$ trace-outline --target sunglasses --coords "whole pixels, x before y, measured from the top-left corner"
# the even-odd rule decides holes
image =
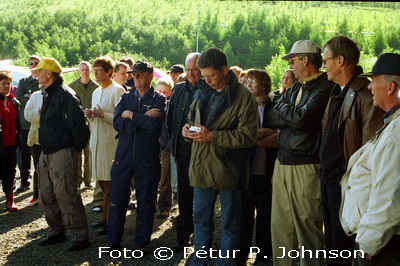
[[[29,66],[35,65],[38,65],[40,63],[38,62],[31,62],[30,61]]]

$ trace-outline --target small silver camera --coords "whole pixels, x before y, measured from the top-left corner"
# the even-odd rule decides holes
[[[201,130],[201,128],[200,127],[192,126],[189,128],[189,130],[191,133],[200,132]]]

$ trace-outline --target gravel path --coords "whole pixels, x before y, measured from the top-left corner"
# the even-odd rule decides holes
[[[99,247],[106,247],[106,236],[99,236],[95,234],[95,229],[90,229],[90,238],[91,244],[88,249],[71,253],[66,251],[69,241],[63,243],[42,247],[37,244],[42,238],[47,236],[48,227],[43,215],[42,211],[38,205],[31,207],[26,207],[33,194],[32,189],[26,192],[15,194],[15,201],[19,208],[18,212],[7,212],[4,208],[5,198],[4,193],[1,193],[0,200],[0,239],[1,243],[0,248],[0,265],[122,265],[185,265],[187,259],[185,259],[183,253],[176,254],[170,259],[166,261],[162,261],[155,258],[153,254],[146,255],[141,258],[124,258],[123,254],[118,258],[118,254],[113,254],[113,258],[104,253],[100,259],[99,252]],[[169,247],[173,245],[175,240],[175,231],[173,227],[173,217],[178,214],[176,202],[174,202],[174,206],[169,219],[155,219],[154,229],[150,246],[154,250],[160,247]],[[127,218],[122,246],[133,251],[135,225],[135,219],[136,215],[135,210],[128,210]],[[93,188],[82,188],[80,191],[88,217],[88,221],[89,225],[98,221],[101,219],[101,214],[92,212],[92,204],[91,204]],[[72,238],[67,229],[67,238]],[[140,257],[140,253],[135,252],[135,257]],[[132,257],[131,252],[126,255]],[[19,179],[16,184],[19,185]]]
[[[132,258],[124,258],[122,253],[120,258],[117,254],[111,254],[116,258],[113,258],[104,253],[101,259],[99,253],[99,247],[106,247],[106,236],[99,236],[95,234],[95,229],[90,229],[90,239],[91,243],[90,247],[84,250],[70,253],[65,251],[70,241],[49,246],[42,247],[37,244],[41,239],[47,236],[48,227],[43,215],[42,211],[38,205],[31,207],[26,207],[33,194],[32,189],[26,192],[15,194],[15,200],[20,210],[12,213],[4,210],[5,197],[3,192],[0,196],[0,265],[142,265],[187,265],[190,258],[184,258],[184,253],[174,254],[172,258],[163,261],[156,258],[153,252],[140,258],[133,258],[130,252],[126,254]],[[150,247],[153,250],[163,247],[170,247],[175,243],[176,235],[173,225],[174,218],[178,213],[176,200],[174,201],[171,216],[167,219],[157,219],[156,217]],[[128,210],[127,218],[122,246],[129,250],[133,250],[135,226],[135,219],[136,215],[135,210]],[[98,221],[101,219],[101,214],[92,212],[92,188],[82,188],[80,191],[85,207],[88,218],[89,225]],[[216,203],[215,232],[214,245],[218,248],[220,239],[219,226],[220,217],[219,214],[219,205]],[[67,238],[71,239],[71,236],[67,230]],[[215,260],[212,260],[210,265],[215,265]],[[135,256],[140,257],[140,253],[134,253]],[[161,251],[161,255],[166,255],[167,253]],[[20,184],[18,177],[16,185]]]

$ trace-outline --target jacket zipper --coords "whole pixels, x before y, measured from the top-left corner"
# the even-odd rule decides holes
[[[133,142],[133,147],[132,162],[134,166],[135,157],[135,153],[136,139],[136,134],[135,132],[132,140]],[[139,96],[138,98],[138,102],[137,111],[139,114],[140,107],[140,103],[141,101]]]

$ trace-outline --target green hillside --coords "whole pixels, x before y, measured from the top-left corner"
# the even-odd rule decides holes
[[[108,54],[117,59],[123,55],[133,56],[135,60],[141,59],[147,60],[157,66],[167,69],[173,64],[184,63],[185,54],[196,50],[198,36],[199,52],[210,47],[219,47],[228,54],[231,65],[238,65],[244,68],[256,67],[264,68],[272,63],[269,69],[276,87],[282,70],[288,66],[278,57],[289,51],[293,43],[300,39],[310,39],[322,46],[330,37],[340,34],[350,36],[357,40],[362,51],[362,66],[368,67],[372,66],[375,57],[384,51],[400,50],[400,27],[398,21],[400,13],[400,3],[378,2],[312,2],[272,1],[205,1],[175,0],[165,1],[143,0],[130,1],[90,0],[83,1],[73,0],[0,0],[0,7],[3,11],[0,21],[0,58],[15,58],[18,64],[25,64],[27,56],[33,54],[56,57],[63,66],[74,66],[81,60],[92,60],[102,54]]]

